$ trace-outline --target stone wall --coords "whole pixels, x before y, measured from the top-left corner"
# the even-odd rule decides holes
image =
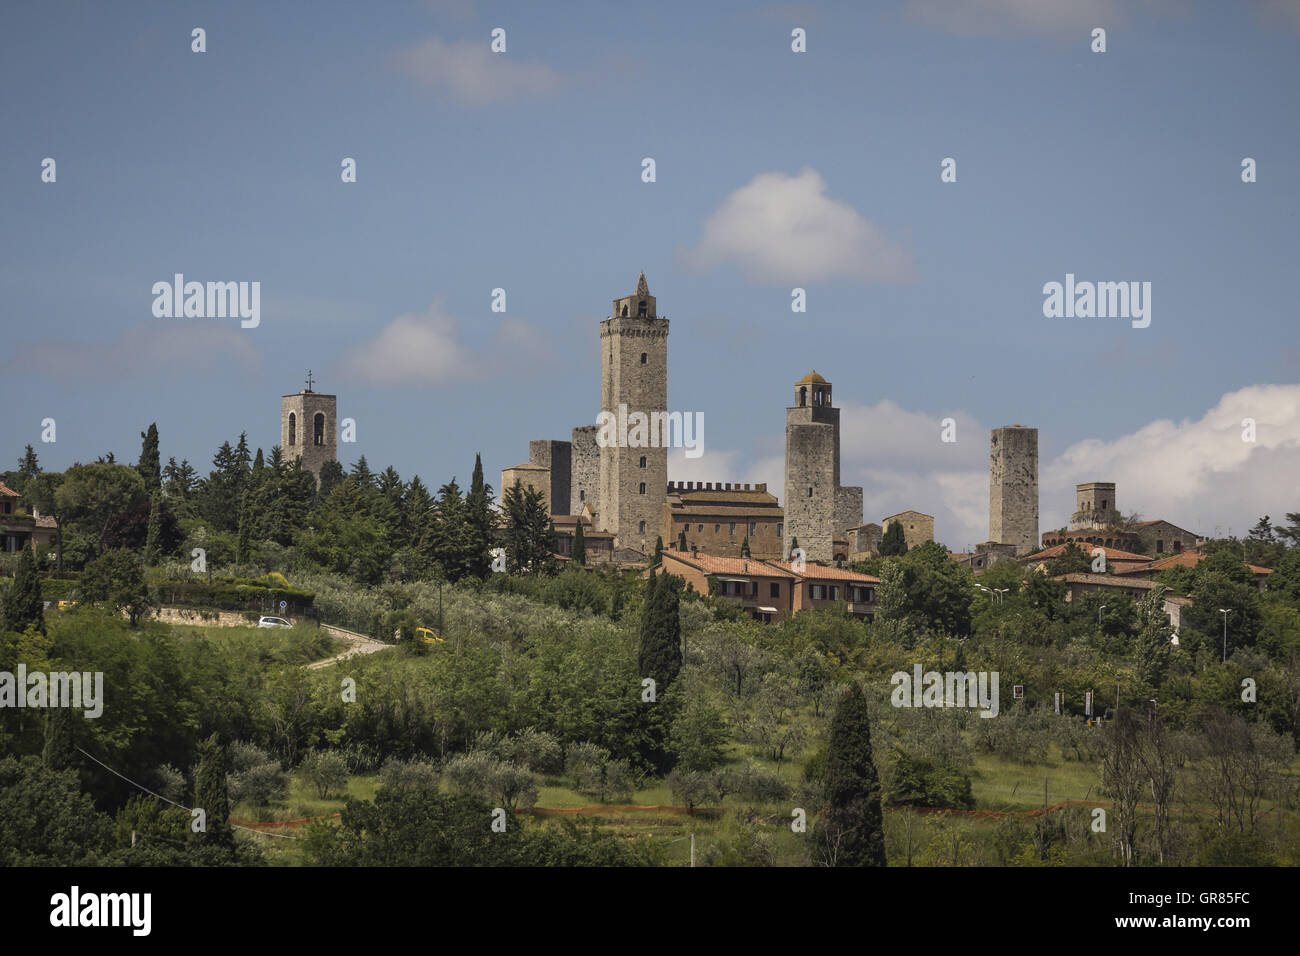
[[[596,439],[598,426],[578,426],[572,430],[570,446],[570,495],[569,514],[578,515],[587,503],[595,512],[599,506],[600,472],[600,452]]]
[[[835,444],[838,429],[828,422],[799,421],[792,413],[813,411],[805,407],[789,409],[786,436],[786,461],[783,550],[788,555],[796,538],[807,560],[831,563],[833,559],[833,530],[836,493],[834,477]],[[816,411],[839,411],[823,408]]]
[[[863,514],[863,489],[859,486],[840,487],[836,488],[833,519],[833,530],[835,534],[850,538],[847,531],[862,524]]]
[[[566,441],[550,440],[534,440],[529,442],[529,463],[548,468],[549,478],[547,494],[551,515],[561,515],[574,513],[567,510],[571,503],[571,482],[572,466],[571,443]]]

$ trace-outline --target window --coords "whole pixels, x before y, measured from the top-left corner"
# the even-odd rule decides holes
[[[646,365],[648,357],[647,353],[640,353],[640,364]]]
[[[647,304],[645,300],[641,300],[638,305],[638,317],[647,317]]]
[[[799,391],[799,405],[804,407],[807,403],[807,387],[801,387]]]
[[[839,600],[840,590],[840,586],[829,586],[829,598],[832,600]]]
[[[1175,540],[1173,543],[1173,547],[1172,549],[1174,553],[1181,553],[1183,546],[1181,540]]]
[[[704,530],[704,525],[702,524],[698,524],[697,527],[697,532],[702,533]]]
[[[639,524],[639,533],[645,534],[646,529],[646,522],[642,520]]]
[[[778,523],[776,527],[777,527],[777,536],[783,536],[783,523]]]
[[[639,460],[639,467],[644,469],[647,464],[647,456],[641,456]]]
[[[324,445],[325,415],[319,412],[315,414],[313,421],[313,444],[318,447]]]
[[[826,597],[826,586],[819,584],[809,584],[809,597],[813,600],[824,600]]]
[[[288,446],[296,446],[296,415],[291,412],[289,416],[288,425]]]
[[[1101,510],[1106,510],[1107,508],[1108,502],[1105,498],[1101,502]]]
[[[1164,549],[1164,543],[1162,539],[1157,539],[1156,544],[1156,553],[1163,553]]]
[[[729,524],[729,534],[734,535],[736,528],[736,524],[737,523],[733,522]]]
[[[756,580],[752,582],[752,586],[751,593],[753,597],[757,598],[759,589],[759,585]]]
[[[639,493],[643,495],[646,493],[646,483],[643,482],[639,484]]]
[[[749,531],[749,535],[755,535],[756,533],[757,526],[756,522],[750,522]]]
[[[628,305],[624,304],[621,311],[621,315],[624,317],[628,317]]]
[[[775,599],[780,597],[780,587],[779,582],[772,582],[770,585],[770,597]]]
[[[580,490],[579,498],[580,502],[585,502],[585,490]]]
[[[810,486],[808,489],[808,496],[810,499],[813,495],[813,488]]]
[[[720,524],[715,524],[714,529],[714,533],[716,534],[720,532]]]

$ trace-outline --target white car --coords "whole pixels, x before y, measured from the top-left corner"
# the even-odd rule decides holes
[[[267,616],[260,617],[257,627],[262,628],[288,628],[293,627],[291,623],[283,618]]]

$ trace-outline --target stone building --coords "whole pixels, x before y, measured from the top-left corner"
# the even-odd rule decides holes
[[[783,550],[788,556],[796,539],[807,560],[830,563],[835,559],[834,540],[837,533],[844,539],[844,552],[848,550],[847,531],[862,524],[862,487],[841,488],[840,483],[840,409],[832,405],[832,384],[814,371],[794,385],[794,406],[787,408]]]
[[[925,542],[934,540],[934,517],[914,510],[910,510],[883,518],[880,523],[886,534],[891,523],[897,522],[902,525],[906,545],[909,549]]]
[[[542,494],[544,504],[549,514],[555,514],[551,509],[550,489],[551,485],[551,474],[548,468],[530,463],[524,463],[503,469],[501,473],[501,482],[500,493],[502,502],[506,492],[513,487],[517,479],[523,488],[535,490]]]
[[[765,483],[751,484],[713,482],[669,482],[662,525],[664,548],[675,548],[684,530],[689,550],[725,557],[741,557],[742,544],[748,539],[750,557],[760,559],[783,557],[783,532],[784,512],[775,496],[769,493]]]
[[[321,467],[327,462],[337,461],[337,440],[336,396],[311,391],[309,378],[309,387],[298,393],[282,396],[281,448],[286,465],[296,459],[301,461],[302,467],[315,475],[319,487]]]
[[[585,511],[594,515],[599,502],[600,451],[597,441],[598,425],[577,426],[571,430],[570,459],[571,463],[569,513],[575,515],[581,514]]]
[[[547,500],[549,513],[553,515],[570,515],[571,453],[571,442],[547,440],[538,440],[529,442],[529,465],[547,469],[546,486],[543,490]],[[503,484],[502,491],[508,486]]]
[[[1049,548],[1072,542],[1086,550],[1091,546],[1121,549],[1143,555],[1156,556],[1181,553],[1195,548],[1204,540],[1195,533],[1161,519],[1131,522],[1125,520],[1117,505],[1116,484],[1108,482],[1090,482],[1076,485],[1076,510],[1067,529],[1044,532],[1042,536],[1042,548]]]
[[[1014,425],[991,430],[989,541],[1016,545],[1018,554],[1029,554],[1039,549],[1038,450],[1038,433],[1036,428]]]
[[[874,523],[867,523],[846,529],[846,536],[849,542],[849,561],[856,561],[878,556],[881,537],[883,533],[881,525]]]
[[[657,315],[657,304],[642,272],[632,295],[614,300],[611,316],[600,323],[601,353],[601,411],[621,418],[640,412],[651,421],[654,413],[667,414],[667,342],[669,319]],[[597,511],[598,528],[613,534],[616,547],[635,549],[650,555],[662,524],[667,484],[667,450],[660,436],[653,436],[651,447],[634,447],[620,439],[599,447],[600,472]]]
[[[1121,526],[1124,522],[1116,503],[1116,484],[1107,482],[1092,482],[1076,485],[1076,510],[1071,519],[1070,526],[1071,530],[1102,530]]]

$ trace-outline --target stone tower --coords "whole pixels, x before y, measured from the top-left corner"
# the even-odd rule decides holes
[[[661,531],[667,488],[667,450],[663,445],[663,437],[648,426],[655,411],[667,416],[667,339],[670,321],[657,315],[656,301],[641,273],[634,294],[614,300],[611,316],[600,323],[602,372],[601,385],[601,410],[618,418],[618,439],[600,444],[598,521],[602,530],[614,534],[614,547],[636,549],[648,554]],[[648,435],[654,446],[630,447],[631,430],[638,412],[646,417]]]
[[[839,436],[840,410],[831,403],[832,384],[814,371],[794,386],[794,406],[787,408],[783,548],[786,555],[790,553],[795,538],[809,561],[831,562],[833,558],[833,539],[839,483]],[[861,501],[858,497],[858,519],[854,524],[861,523]]]
[[[1076,530],[1104,529],[1121,525],[1123,521],[1116,504],[1116,487],[1115,483],[1099,482],[1092,482],[1076,485],[1076,511],[1071,520],[1070,527]]]
[[[308,387],[298,393],[282,396],[281,441],[282,454],[286,464],[296,459],[301,460],[302,467],[315,475],[319,488],[321,466],[328,461],[337,461],[336,437],[337,433],[336,396],[311,391],[309,376]]]
[[[1038,433],[1036,428],[1015,425],[995,429],[991,431],[989,532],[990,542],[1015,544],[1018,554],[1029,554],[1037,550],[1039,538],[1038,463]]]

